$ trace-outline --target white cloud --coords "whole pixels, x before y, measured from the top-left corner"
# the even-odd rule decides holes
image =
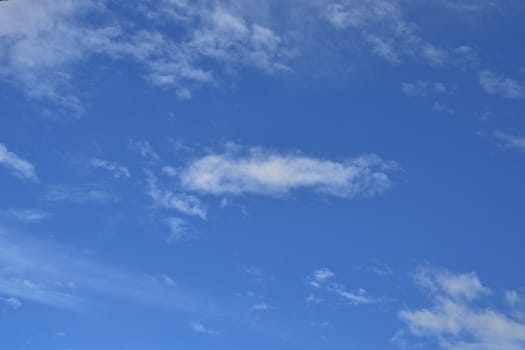
[[[193,11],[186,12],[190,19],[187,23],[194,23],[198,25],[186,27],[186,33],[183,40],[173,40],[166,34],[160,31],[143,31],[135,35],[130,43],[123,45],[123,51],[130,55],[137,61],[146,66],[148,73],[148,78],[153,84],[174,89],[180,99],[190,98],[194,89],[202,85],[219,85],[223,71],[235,71],[245,67],[253,67],[270,74],[290,70],[284,63],[283,39],[270,29],[256,23],[251,23],[232,13],[226,8],[219,5],[209,6],[193,4]],[[214,70],[201,62],[211,60],[217,64]]]
[[[175,209],[187,215],[197,216],[204,220],[206,220],[207,212],[197,197],[184,193],[179,193],[168,190],[163,190],[159,188],[157,179],[152,173],[148,173],[147,183],[148,185],[148,193],[157,205],[169,209]]]
[[[58,2],[51,0],[19,0],[3,2],[0,14],[0,57],[2,64],[0,71],[0,77],[19,87],[30,97],[49,102],[64,109],[65,114],[79,115],[83,109],[79,99],[71,93],[71,66],[86,59],[90,55],[103,52],[108,46],[113,37],[118,36],[118,29],[114,27],[92,27],[87,25],[84,19],[87,14],[97,12],[103,1],[79,1],[67,0]]]
[[[443,293],[452,298],[459,299],[473,300],[483,295],[489,294],[491,292],[482,285],[476,274],[472,273],[460,274],[454,274],[444,270],[434,270],[422,267],[420,267],[415,274],[416,281],[423,287],[428,290],[438,293]]]
[[[359,289],[355,292],[347,291],[344,286],[339,284],[333,284],[327,288],[328,290],[343,298],[344,300],[353,305],[357,305],[375,303],[379,302],[380,300],[368,296],[366,290],[362,289]]]
[[[179,98],[190,98],[195,90],[203,86],[220,86],[243,68],[256,69],[270,75],[292,71],[293,59],[308,47],[319,45],[313,42],[324,31],[327,24],[341,31],[355,31],[372,52],[393,64],[399,64],[408,59],[424,61],[431,65],[442,65],[449,61],[449,52],[422,39],[415,24],[406,19],[405,2],[384,0],[312,0],[301,2],[286,2],[279,6],[279,16],[275,16],[275,6],[269,1],[195,1],[145,0],[133,5],[121,4],[109,6],[106,0],[67,0],[59,2],[51,0],[18,0],[4,2],[0,14],[0,77],[20,88],[29,96],[63,109],[66,114],[80,115],[84,108],[75,89],[75,72],[80,65],[89,63],[95,57],[135,63],[147,81],[157,86],[172,89]],[[340,43],[332,42],[331,47],[341,47]],[[97,18],[96,24],[91,20],[92,16]],[[141,21],[136,21],[137,16],[142,16]],[[447,7],[450,2],[441,1]],[[98,69],[93,65],[88,69]]]
[[[19,298],[48,305],[64,308],[70,308],[74,309],[80,306],[82,302],[71,294],[67,292],[54,290],[49,284],[39,283],[32,280],[25,278],[10,277],[0,276],[0,289],[3,293],[16,296]],[[1,260],[4,257],[0,257]]]
[[[293,59],[314,42],[317,34],[324,33],[327,24],[341,31],[355,30],[372,52],[393,64],[398,64],[408,59],[424,61],[431,65],[442,65],[448,61],[449,52],[423,40],[418,34],[416,26],[405,17],[404,2],[384,0],[312,0],[301,2],[286,2],[279,6],[279,16],[275,16],[276,7],[267,1],[195,1],[145,0],[133,5],[123,4],[111,5],[105,0],[67,0],[59,2],[51,0],[18,0],[3,2],[0,17],[0,77],[20,88],[29,96],[63,109],[65,114],[80,115],[84,108],[75,89],[75,73],[78,67],[89,62],[95,57],[135,63],[142,72],[138,73],[156,86],[172,89],[179,98],[190,98],[195,90],[202,86],[220,86],[236,72],[246,68],[255,69],[271,75],[292,71]],[[97,17],[96,23],[89,18]],[[98,69],[93,65],[88,69]]]
[[[138,13],[144,16],[144,26],[129,26],[129,9],[124,4],[116,11],[106,5],[106,0],[67,0],[59,2],[51,0],[16,0],[2,3],[0,14],[0,77],[20,88],[30,97],[53,105],[55,111],[62,108],[61,114],[79,116],[84,109],[80,99],[74,94],[74,74],[76,66],[88,62],[92,57],[99,56],[138,63],[146,72],[147,79],[157,85],[174,88],[177,95],[182,98],[190,97],[193,89],[204,84],[217,84],[220,80],[221,70],[235,70],[242,66],[253,67],[269,73],[288,69],[281,61],[283,40],[270,29],[235,15],[226,8],[210,2],[193,2],[189,3],[169,1],[143,2],[137,5]],[[211,70],[205,60],[213,60],[218,66]],[[89,20],[90,15],[97,16],[97,25]],[[163,21],[154,14],[162,13]]]
[[[211,329],[207,327],[203,324],[199,322],[191,322],[190,324],[190,328],[191,328],[193,332],[200,334],[212,335],[213,336],[218,336],[222,334],[222,331],[218,330]]]
[[[508,78],[502,76],[490,71],[486,70],[479,73],[479,80],[482,87],[487,93],[501,96],[502,97],[512,99],[521,98],[525,98],[525,83],[521,82]]]
[[[447,53],[441,49],[424,41],[416,34],[415,25],[406,20],[399,2],[384,0],[360,0],[354,1],[343,0],[326,5],[324,13],[325,17],[338,30],[353,30],[358,32],[368,44],[372,52],[393,64],[400,64],[404,58],[421,58],[431,65],[442,65],[447,59]]]
[[[312,280],[310,281],[310,285],[317,288],[321,287],[321,285],[333,278],[335,275],[332,271],[326,268],[322,268],[314,271]]]
[[[494,350],[505,349],[518,350],[525,349],[525,325],[491,306],[482,306],[483,299],[491,294],[489,289],[483,286],[475,273],[455,274],[447,271],[424,268],[420,268],[416,276],[417,282],[427,291],[432,302],[432,307],[416,310],[402,310],[399,314],[400,318],[406,323],[409,333],[418,338],[426,339],[436,344],[439,349],[456,350],[476,349],[483,350]]]
[[[353,27],[360,28],[369,26],[374,24],[386,22],[394,22],[391,24],[397,24],[393,27],[401,26],[397,30],[403,30],[405,25],[402,19],[402,14],[400,8],[392,2],[383,0],[364,1],[360,0],[358,1],[342,1],[328,5],[325,14],[327,18],[331,23],[340,28]]]
[[[322,268],[312,272],[312,274],[308,281],[309,286],[337,296],[342,300],[351,305],[358,305],[376,303],[383,301],[381,299],[370,297],[364,288],[360,288],[355,291],[351,291],[342,284],[334,281],[336,275],[329,268]],[[310,303],[321,303],[323,300],[313,295],[311,295],[305,300]]]
[[[501,147],[505,149],[509,148],[514,149],[525,151],[525,137],[520,135],[512,134],[497,130],[492,133],[492,136],[495,142]]]
[[[34,167],[34,165],[20,157],[14,153],[9,151],[4,144],[0,144],[0,165],[5,167],[14,175],[18,177],[30,180],[37,182],[38,180]]]
[[[221,61],[236,61],[242,64],[246,64],[255,66],[269,72],[283,70],[287,70],[287,67],[275,60],[279,58],[279,51],[282,39],[271,30],[263,26],[256,24],[249,24],[243,19],[231,13],[224,8],[218,6],[213,10],[205,14],[205,24],[203,28],[194,32],[191,40],[187,44],[187,49],[194,50],[195,54],[217,59]]]
[[[91,167],[103,169],[112,173],[113,177],[117,179],[122,178],[130,178],[130,173],[128,168],[111,161],[99,159],[100,158],[94,158],[90,160]]]
[[[517,319],[522,320],[520,321],[525,321],[525,295],[515,290],[509,290],[504,293],[504,298],[505,302],[508,306],[512,315]]]
[[[246,153],[230,152],[207,155],[190,163],[181,172],[181,185],[188,190],[206,194],[220,195],[227,194],[237,195],[244,194],[252,194],[276,196],[285,194],[293,190],[310,189],[316,192],[343,198],[368,197],[378,195],[389,189],[393,184],[388,173],[396,169],[397,165],[393,162],[385,161],[374,155],[360,157],[343,162],[337,162],[293,154],[281,154],[267,151],[257,148],[251,148]]]

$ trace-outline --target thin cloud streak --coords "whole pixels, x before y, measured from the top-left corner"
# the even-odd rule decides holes
[[[104,301],[111,297],[139,304],[173,308],[188,313],[211,314],[205,310],[204,303],[197,300],[179,288],[174,289],[164,283],[164,278],[156,278],[124,272],[104,265],[82,256],[82,253],[66,253],[64,247],[47,244],[25,238],[15,237],[4,228],[0,228],[0,292],[7,296],[58,307],[84,311],[97,305],[104,306]],[[105,298],[96,297],[99,293]]]
[[[0,165],[5,167],[14,175],[18,177],[36,182],[38,182],[38,178],[35,171],[33,164],[22,158],[16,154],[8,150],[4,144],[0,143]]]

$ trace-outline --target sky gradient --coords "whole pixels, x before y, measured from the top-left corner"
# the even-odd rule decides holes
[[[352,349],[525,350],[525,258],[524,251],[525,105],[525,3],[508,0],[215,0],[93,0],[7,0],[0,3],[0,348],[8,350],[209,350],[347,350]]]

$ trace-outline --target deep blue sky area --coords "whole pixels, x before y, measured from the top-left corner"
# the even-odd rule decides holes
[[[432,350],[525,350],[524,204],[525,108],[525,5],[511,0],[304,0],[207,0],[109,1],[8,0],[0,3],[0,349],[13,350],[321,350],[427,349]]]

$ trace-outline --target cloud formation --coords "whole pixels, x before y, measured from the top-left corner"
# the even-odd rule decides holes
[[[525,151],[525,137],[520,135],[512,134],[498,130],[497,130],[492,133],[492,137],[497,144],[504,149],[514,149],[518,150]]]
[[[216,195],[232,195],[251,194],[277,196],[283,195],[296,190],[307,189],[319,193],[343,198],[370,197],[381,194],[390,188],[393,184],[390,174],[398,168],[394,162],[386,161],[374,155],[363,156],[343,162],[337,162],[300,155],[292,154],[282,154],[253,147],[245,152],[237,152],[231,151],[220,154],[211,154],[198,159],[187,165],[181,172],[181,181],[183,188],[200,193]]]
[[[0,78],[19,88],[29,97],[52,106],[62,114],[78,116],[84,112],[83,104],[74,91],[75,68],[95,57],[100,57],[136,63],[145,73],[146,78],[153,84],[174,89],[179,98],[190,98],[194,89],[202,85],[216,85],[220,83],[222,72],[243,67],[253,67],[267,73],[288,70],[285,64],[281,63],[283,40],[269,28],[237,16],[218,4],[178,1],[142,2],[132,14],[126,6],[119,7],[119,11],[113,11],[104,0],[88,1],[18,0],[2,3],[0,14]],[[129,25],[130,16],[140,15],[145,24],[142,28]],[[216,66],[212,70],[206,62],[211,61]],[[89,19],[91,15],[98,18],[96,23]],[[182,35],[174,35],[175,30]]]
[[[484,306],[483,302],[492,292],[482,284],[475,273],[455,274],[445,270],[438,270],[425,267],[419,269],[416,275],[416,281],[428,294],[432,303],[432,307],[415,310],[404,309],[398,314],[408,327],[408,332],[417,339],[425,339],[440,349],[453,350],[465,350],[469,349],[486,350],[497,350],[501,349],[520,350],[525,349],[525,324],[503,311],[495,309],[494,306]],[[398,336],[404,335],[403,330]]]
[[[14,175],[18,177],[36,182],[39,181],[34,168],[34,165],[20,157],[16,154],[8,150],[4,144],[0,143],[0,165],[5,167]]]
[[[328,26],[340,31],[354,31],[373,53],[393,64],[399,64],[406,60],[421,60],[432,66],[439,66],[449,61],[455,53],[427,42],[417,32],[417,26],[407,19],[403,2],[384,0],[333,1],[313,0],[302,2],[283,2],[278,8],[287,25],[281,25],[272,12],[276,10],[269,1],[156,1],[146,0],[132,6],[124,4],[110,4],[105,0],[69,0],[58,2],[51,0],[16,0],[2,3],[0,14],[0,78],[19,88],[29,97],[51,105],[47,112],[77,116],[83,114],[84,106],[76,90],[75,77],[79,67],[99,58],[130,63],[138,68],[140,75],[153,85],[170,89],[181,99],[190,98],[195,90],[203,86],[219,86],[233,77],[235,72],[246,68],[272,75],[292,71],[295,58],[309,45],[314,45],[310,32],[322,33]],[[319,28],[312,29],[311,23],[296,19],[297,13],[310,18]],[[440,6],[450,7],[448,1],[441,1]],[[491,90],[502,90],[488,82]],[[482,73],[484,82],[491,79]]]
[[[327,4],[325,8],[325,17],[334,27],[340,30],[356,30],[369,46],[372,52],[392,64],[399,64],[406,58],[419,58],[424,60],[429,64],[435,66],[443,64],[447,58],[447,52],[421,39],[416,33],[414,25],[406,20],[401,6],[397,1],[377,0],[363,0],[353,1],[343,0]]]
[[[113,176],[113,177],[117,179],[122,178],[130,178],[130,173],[128,168],[114,162],[97,158],[94,158],[90,160],[91,167],[102,169],[109,171]]]
[[[519,82],[513,79],[505,77],[491,71],[486,70],[479,73],[479,77],[480,85],[487,93],[510,99],[516,99],[525,98],[525,83]]]
[[[74,64],[84,61],[91,55],[104,52],[113,38],[118,35],[118,29],[107,26],[89,26],[84,18],[89,14],[97,11],[102,7],[103,1],[79,1],[69,0],[57,2],[50,0],[21,0],[2,3],[0,15],[0,78],[20,88],[28,97],[53,104],[55,108],[63,109],[66,114],[76,116],[83,112],[83,108],[78,97],[71,93],[72,68]]]

